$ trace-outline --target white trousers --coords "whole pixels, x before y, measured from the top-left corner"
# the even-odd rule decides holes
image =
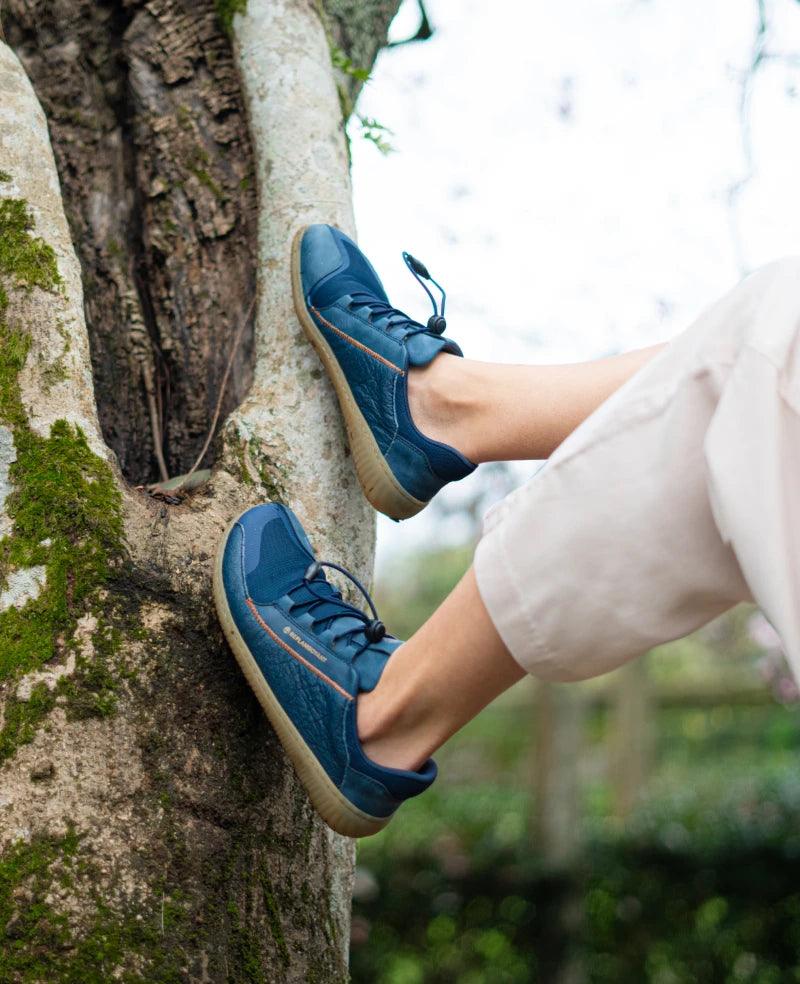
[[[474,562],[479,590],[496,628],[515,659],[531,674],[550,680],[577,680],[607,672],[656,645],[687,634],[740,601],[755,601],[778,632],[795,675],[800,679],[800,259],[787,259],[757,271],[711,308],[592,414],[557,450],[542,470],[488,513]]]

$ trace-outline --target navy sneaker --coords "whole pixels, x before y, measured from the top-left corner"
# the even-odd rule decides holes
[[[433,303],[434,313],[424,326],[392,306],[375,271],[353,241],[336,228],[326,225],[312,225],[300,230],[294,240],[292,259],[292,278],[295,307],[304,330],[320,356],[332,382],[342,410],[358,477],[368,500],[378,510],[397,520],[417,514],[444,485],[469,475],[476,466],[454,448],[425,437],[412,422],[408,401],[408,369],[430,363],[441,351],[461,356],[459,345],[443,336],[445,295],[421,262],[404,252],[404,260]],[[441,312],[424,281],[431,281],[442,293]]]
[[[321,817],[338,833],[355,837],[373,834],[386,825],[401,802],[426,790],[436,777],[436,764],[429,759],[419,772],[382,767],[364,755],[356,730],[356,697],[375,688],[387,661],[401,641],[387,634],[367,593],[355,578],[336,564],[317,561],[306,535],[292,511],[279,504],[266,504],[247,510],[231,524],[219,547],[214,577],[214,597],[221,624],[235,656]],[[325,576],[324,567],[335,568],[351,580],[366,597],[370,615],[347,603]]]

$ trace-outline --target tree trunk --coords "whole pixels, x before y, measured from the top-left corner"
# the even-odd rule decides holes
[[[568,867],[579,855],[582,843],[583,802],[579,773],[585,737],[586,707],[582,692],[574,692],[569,686],[541,681],[537,683],[535,771],[534,781],[535,809],[533,830],[536,849],[547,866],[557,869]]]
[[[225,646],[210,601],[211,562],[220,536],[234,513],[264,499],[285,501],[299,513],[321,556],[335,558],[369,579],[375,526],[353,472],[333,394],[293,315],[287,274],[293,230],[307,221],[333,221],[352,232],[349,175],[338,88],[352,96],[353,77],[333,78],[329,45],[340,46],[357,65],[371,65],[397,2],[310,3],[299,0],[184,0],[8,0],[0,53],[0,892],[0,982],[324,982],[346,980],[353,843],[330,832],[317,818]],[[255,314],[237,350],[222,406],[227,418],[203,464],[213,465],[212,479],[195,491],[164,499],[135,486],[189,470],[211,426],[226,365],[255,293]]]
[[[610,718],[611,724],[608,744],[610,770],[614,793],[614,810],[617,818],[624,821],[630,815],[641,795],[647,780],[652,748],[652,726],[654,715],[654,705],[649,677],[647,657],[643,657],[628,664],[617,671]]]

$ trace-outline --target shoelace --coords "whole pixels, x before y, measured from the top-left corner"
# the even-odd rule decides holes
[[[366,292],[352,292],[350,307],[367,306],[370,310],[370,320],[373,316],[388,318],[388,328],[406,326],[410,329],[404,333],[404,339],[423,333],[439,336],[446,330],[445,308],[446,302],[446,292],[440,284],[434,280],[423,263],[404,250],[402,256],[409,270],[428,295],[433,307],[433,312],[425,326],[398,309]],[[423,280],[427,280],[434,284],[441,294],[441,308],[440,310],[433,295]]]
[[[333,645],[346,638],[350,639],[362,631],[366,640],[353,655],[354,660],[372,644],[379,642],[386,634],[386,628],[378,616],[376,608],[370,595],[358,579],[343,567],[332,562],[315,560],[309,566],[304,575],[302,584],[292,590],[297,591],[304,587],[314,597],[302,598],[292,602],[289,609],[290,613],[299,610],[312,615],[312,628],[321,625],[326,627],[341,618],[356,618],[362,624],[351,626],[332,638]],[[322,569],[327,568],[337,571],[347,578],[361,593],[367,601],[372,617],[344,600],[339,591],[322,575]],[[321,606],[334,605],[337,610],[326,612],[314,618],[312,613]],[[314,588],[314,584],[329,589],[322,593]]]

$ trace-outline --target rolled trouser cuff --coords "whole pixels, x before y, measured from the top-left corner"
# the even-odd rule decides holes
[[[506,543],[508,526],[501,521],[512,505],[512,495],[486,517],[483,536],[475,551],[474,568],[480,596],[494,625],[504,644],[514,659],[527,673],[546,677],[551,659],[529,616],[529,602],[525,590],[528,579],[516,565],[514,552],[509,550]]]

